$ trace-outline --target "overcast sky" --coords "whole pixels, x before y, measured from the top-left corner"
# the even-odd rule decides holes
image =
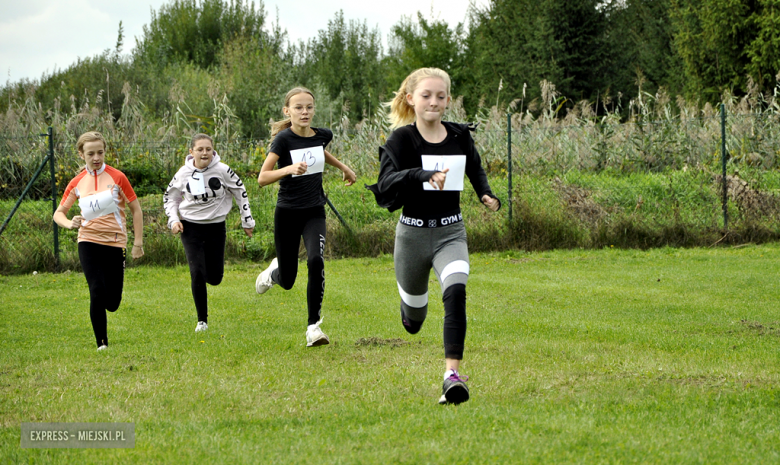
[[[1,83],[14,82],[23,78],[39,79],[44,72],[51,73],[56,69],[64,69],[79,58],[91,57],[115,46],[120,19],[123,23],[125,39],[123,52],[128,53],[135,45],[135,37],[141,37],[143,26],[149,23],[151,9],[157,11],[167,0],[0,0],[0,61]],[[278,18],[282,29],[286,29],[291,42],[316,37],[318,30],[327,29],[327,23],[339,10],[343,10],[345,19],[365,21],[370,28],[378,27],[386,41],[390,28],[404,16],[415,18],[418,10],[426,17],[446,20],[453,28],[460,22],[466,23],[467,11],[470,2],[482,8],[489,0],[400,0],[382,1],[360,0],[264,0],[268,26]]]

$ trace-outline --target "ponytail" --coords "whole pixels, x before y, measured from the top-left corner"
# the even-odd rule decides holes
[[[390,129],[394,129],[401,126],[409,124],[415,121],[416,115],[413,108],[408,102],[406,98],[406,94],[412,94],[422,80],[429,77],[437,77],[443,80],[446,85],[447,94],[450,94],[451,81],[449,75],[443,70],[436,68],[419,68],[407,76],[404,80],[395,96],[391,101],[384,104],[386,107],[390,107],[390,112],[387,118],[390,123]]]
[[[390,124],[390,129],[392,129],[409,124],[415,120],[415,115],[413,107],[407,102],[406,95],[413,92],[407,92],[407,86],[411,76],[411,75],[405,78],[393,99],[385,104],[391,110],[388,116]]]
[[[272,141],[278,133],[292,126],[291,119],[288,117],[283,120],[274,122],[271,125],[270,140]]]

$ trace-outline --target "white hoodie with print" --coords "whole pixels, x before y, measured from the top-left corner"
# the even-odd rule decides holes
[[[243,183],[239,177],[228,165],[221,163],[219,155],[215,152],[213,159],[206,169],[199,169],[194,166],[194,158],[191,154],[186,157],[185,164],[174,176],[168,187],[164,196],[164,206],[165,212],[168,217],[168,227],[172,228],[173,224],[183,219],[190,222],[203,224],[223,222],[232,207],[232,200],[234,197],[240,211],[242,227],[246,229],[254,229],[255,221],[252,216],[246,190]],[[194,172],[202,173],[205,189],[205,193],[201,195],[193,195],[189,184]]]

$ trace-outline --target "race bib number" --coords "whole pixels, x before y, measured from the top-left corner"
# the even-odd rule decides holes
[[[206,190],[203,175],[203,173],[197,172],[193,172],[193,173],[188,182],[190,188],[190,192],[193,196],[205,194]]]
[[[102,192],[85,197],[79,198],[79,206],[81,210],[81,216],[83,216],[85,220],[90,221],[96,218],[118,212],[118,208],[116,203],[114,200],[111,190],[107,190]]]
[[[423,170],[443,171],[449,167],[449,170],[446,174],[445,182],[442,190],[447,191],[463,191],[466,160],[466,155],[449,155],[445,156],[435,155],[422,155],[422,166]],[[432,191],[439,189],[432,187],[430,183],[424,181],[423,186],[424,190]]]
[[[290,151],[293,164],[301,162],[305,162],[308,167],[306,172],[301,175],[291,175],[294,177],[303,176],[323,172],[325,163],[325,158],[323,146],[315,146],[315,147],[293,150]]]

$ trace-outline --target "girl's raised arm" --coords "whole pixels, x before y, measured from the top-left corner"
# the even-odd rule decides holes
[[[52,219],[60,226],[67,229],[78,229],[80,226],[83,219],[82,216],[78,215],[74,216],[72,220],[68,220],[66,214],[69,209],[61,205],[56,209]]]

